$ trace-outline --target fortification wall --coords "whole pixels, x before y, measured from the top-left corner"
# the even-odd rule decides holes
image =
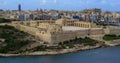
[[[51,34],[47,31],[41,30],[37,28],[25,26],[23,25],[17,24],[13,26],[20,30],[28,33],[36,37],[37,38],[38,38],[43,41],[47,43],[51,43],[52,42],[51,38]]]
[[[103,35],[104,34],[104,30],[102,29],[93,29],[89,30],[85,30],[73,31],[68,31],[60,33],[56,33],[52,34],[52,35],[51,39],[53,43],[57,43],[62,42],[69,40],[75,39],[77,36],[77,38],[84,37],[91,35]]]
[[[49,30],[45,29],[41,29],[30,26],[22,25],[19,23],[13,23],[12,25],[18,29],[22,31],[26,32],[38,38],[47,43],[51,43],[49,44],[63,42],[69,40],[76,39],[74,38],[78,37],[76,38],[83,37],[91,35],[101,35],[105,34],[104,30],[102,28],[100,29],[88,29],[82,30],[72,31],[68,31],[54,32],[50,32]]]
[[[120,27],[114,26],[110,26],[108,27],[109,29],[109,34],[113,34],[120,35]]]

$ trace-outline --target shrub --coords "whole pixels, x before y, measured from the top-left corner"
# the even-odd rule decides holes
[[[12,21],[10,19],[0,18],[0,23],[8,23]]]

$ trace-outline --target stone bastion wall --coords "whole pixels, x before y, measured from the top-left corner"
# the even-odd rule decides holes
[[[55,44],[56,43],[63,42],[68,40],[75,39],[77,36],[77,38],[82,37],[88,36],[91,35],[100,35],[105,34],[104,30],[102,28],[100,29],[88,29],[84,30],[70,31],[55,32],[50,32],[50,31],[37,28],[23,25],[19,24],[13,24],[11,25],[18,29],[22,31],[26,32],[38,38],[46,43]]]

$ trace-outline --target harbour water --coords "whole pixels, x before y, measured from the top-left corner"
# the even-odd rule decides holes
[[[120,63],[120,46],[114,46],[116,47],[101,48],[92,50],[82,51],[71,53],[65,54],[55,55],[47,56],[49,55],[45,56],[26,56],[12,57],[0,57],[0,63]]]

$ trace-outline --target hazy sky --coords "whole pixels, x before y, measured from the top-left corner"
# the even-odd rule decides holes
[[[104,10],[116,11],[120,11],[120,0],[0,0],[0,9],[6,9],[17,10],[18,4],[21,4],[23,10],[36,10],[38,8],[47,9],[51,9],[66,10],[79,10],[89,8],[100,8]]]

